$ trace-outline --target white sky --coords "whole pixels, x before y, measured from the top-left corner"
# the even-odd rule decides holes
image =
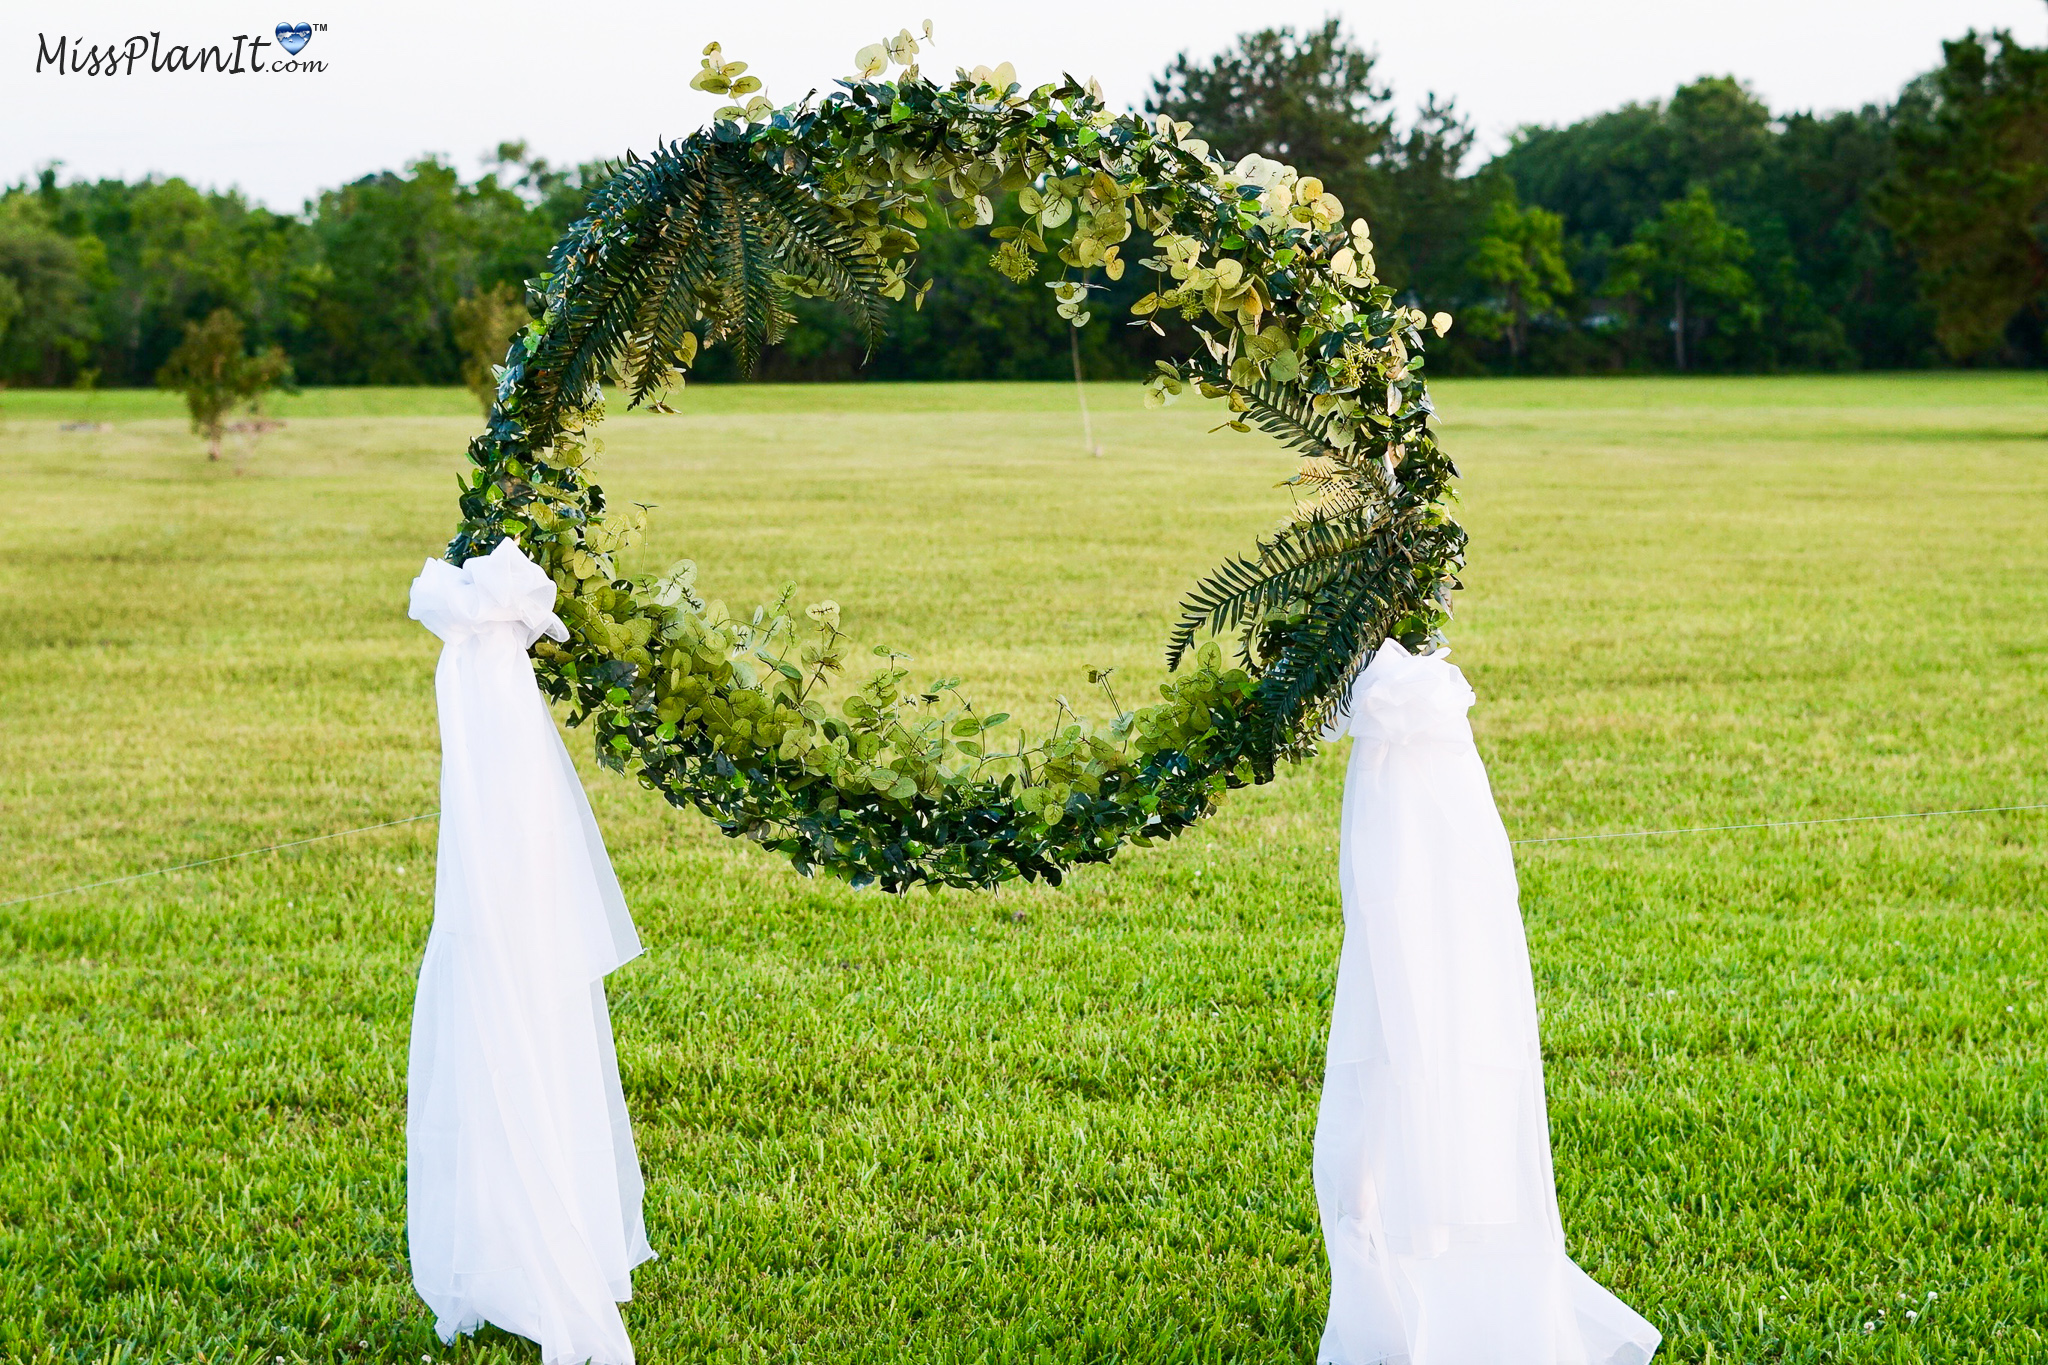
[[[766,94],[782,103],[849,71],[855,48],[932,17],[939,44],[922,59],[933,70],[1011,59],[1028,85],[1066,71],[1099,78],[1113,103],[1142,104],[1152,76],[1180,49],[1206,57],[1243,30],[1270,24],[1313,25],[1336,13],[1381,60],[1404,108],[1431,91],[1456,98],[1493,150],[1520,124],[1566,122],[1632,100],[1659,98],[1699,74],[1734,74],[1750,82],[1775,109],[1838,109],[1891,98],[1906,79],[1939,63],[1941,38],[2002,26],[2030,45],[2048,43],[2048,8],[2038,0],[1260,0],[1039,1],[1029,6],[949,0],[761,0],[746,5],[678,0],[501,0],[487,5],[385,0],[295,6],[292,19],[327,24],[301,55],[329,62],[318,75],[149,74],[108,78],[35,72],[39,34],[103,44],[158,30],[163,44],[228,42],[239,32],[271,37],[278,7],[205,0],[73,0],[61,5],[0,0],[0,182],[61,159],[66,177],[177,175],[204,186],[235,186],[277,209],[295,209],[317,190],[436,151],[470,172],[499,140],[521,138],[556,163],[594,159],[694,130],[722,100],[686,88],[704,42],[716,38],[766,80]]]

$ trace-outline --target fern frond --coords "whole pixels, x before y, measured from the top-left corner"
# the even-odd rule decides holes
[[[544,408],[580,407],[600,378],[632,348],[644,299],[664,281],[660,266],[663,235],[649,221],[659,216],[668,197],[701,173],[703,145],[700,139],[664,147],[654,157],[630,160],[593,194],[586,217],[573,226],[551,254],[550,297],[561,301],[561,309],[533,366],[534,386]]]
[[[795,180],[753,159],[736,162],[735,171],[757,198],[763,219],[771,224],[778,248],[788,261],[824,284],[830,296],[849,310],[863,330],[870,352],[885,334],[889,302],[880,293],[883,281],[877,260],[832,217],[824,205]]]
[[[1375,501],[1352,480],[1333,480],[1321,486],[1316,495],[1297,503],[1296,516],[1305,521],[1331,521],[1369,505]]]
[[[744,145],[717,143],[701,134],[620,166],[593,195],[587,211],[551,253],[549,296],[562,306],[530,371],[543,409],[582,407],[596,384],[615,369],[624,376],[631,404],[639,404],[661,389],[686,334],[702,329],[704,340],[731,339],[742,371],[750,371],[793,321],[786,293],[774,280],[785,262],[823,283],[829,295],[853,312],[871,350],[883,334],[888,314],[880,266],[803,182],[755,158]]]
[[[1170,634],[1166,655],[1166,665],[1170,672],[1176,670],[1198,634],[1212,621],[1238,619],[1267,578],[1261,562],[1233,555],[1193,588],[1181,607],[1181,617]]]
[[[1396,623],[1408,613],[1417,597],[1414,567],[1392,553],[1383,538],[1366,552],[1346,562],[1312,597],[1307,619],[1258,681],[1259,708],[1270,727],[1270,742],[1277,748],[1302,728],[1303,719],[1321,714],[1334,705]]]
[[[1340,449],[1330,437],[1331,418],[1315,412],[1309,394],[1297,386],[1262,378],[1250,386],[1238,386],[1237,391],[1248,406],[1243,416],[1288,446],[1312,457],[1336,458]]]
[[[629,353],[627,367],[630,386],[630,405],[637,405],[663,388],[674,360],[700,311],[699,293],[713,270],[713,257],[704,233],[708,202],[714,188],[711,178],[699,175],[682,180],[675,188],[665,209],[659,230],[660,242],[651,265],[661,284],[646,294],[635,320],[637,351]]]
[[[1281,481],[1281,486],[1295,486],[1306,485],[1322,487],[1341,482],[1350,477],[1351,472],[1348,466],[1327,455],[1310,455],[1302,458],[1295,474],[1286,480]]]
[[[1268,737],[1276,751],[1296,735],[1308,732],[1339,702],[1380,644],[1416,617],[1426,617],[1438,606],[1451,569],[1462,560],[1465,533],[1453,523],[1430,517],[1422,507],[1380,519],[1370,537],[1311,598],[1306,620],[1290,636],[1259,682],[1260,711],[1272,728]]]
[[[1232,557],[1194,588],[1182,604],[1181,615],[1169,639],[1167,665],[1174,670],[1199,634],[1229,631],[1265,611],[1299,599],[1312,598],[1327,581],[1343,572],[1345,562],[1362,554],[1379,525],[1380,512],[1363,506],[1336,515],[1311,519],[1261,542],[1257,560]]]
[[[726,323],[734,339],[737,361],[743,374],[751,373],[765,348],[780,335],[787,313],[783,303],[783,291],[774,283],[773,253],[740,169],[725,158],[714,169],[729,207],[714,249],[725,302]]]
[[[720,183],[713,200],[716,216],[706,224],[714,259],[713,283],[717,300],[712,320],[714,336],[732,342],[742,374],[751,371],[766,331],[765,317],[748,318],[742,267],[747,247],[743,206],[735,201],[731,186],[715,166],[711,176]]]

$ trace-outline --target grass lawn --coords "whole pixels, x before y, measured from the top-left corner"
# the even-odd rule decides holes
[[[1308,1164],[1340,927],[1333,866],[1341,753],[1292,772],[1165,850],[1132,852],[1059,888],[886,897],[806,879],[590,764],[571,737],[649,952],[609,981],[659,1260],[641,1269],[627,1317],[643,1361],[1313,1361],[1327,1289]],[[1520,847],[1565,1224],[1579,1262],[1663,1328],[1670,1360],[2038,1363],[2048,1358],[2048,812]],[[1474,724],[1515,837],[2048,802],[2048,387],[2037,374],[1811,378],[1445,382],[1438,388],[1474,548],[1453,645],[1480,697]],[[431,914],[431,820],[0,910],[0,1361],[448,1361],[408,1283],[403,1236],[404,1073],[413,976]],[[430,677],[438,642],[404,616],[407,582],[451,532],[455,473],[475,417],[458,392],[310,392],[281,406],[289,425],[212,465],[164,395],[0,393],[0,458],[11,516],[0,559],[0,901],[433,810],[438,764]],[[739,609],[791,580],[841,603],[852,630],[968,680],[975,698],[1041,720],[1091,665],[1116,667],[1125,698],[1149,689],[1179,592],[1276,516],[1288,462],[1266,439],[1213,434],[1205,406],[1142,413],[1135,385],[1091,392],[1103,458],[1082,452],[1070,387],[879,386],[692,389],[682,416],[615,419],[602,469],[610,492],[659,505],[642,567],[693,556],[709,592]],[[488,1333],[467,1360],[537,1361],[529,1344]]]

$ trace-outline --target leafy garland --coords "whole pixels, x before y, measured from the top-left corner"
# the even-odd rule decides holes
[[[1178,123],[1110,113],[1093,81],[1020,88],[1007,64],[936,83],[916,69],[917,41],[907,30],[858,54],[859,72],[832,94],[777,108],[761,96],[720,109],[711,128],[620,165],[557,245],[534,291],[537,317],[512,344],[460,498],[462,524],[446,555],[457,565],[511,537],[554,578],[570,640],[534,646],[541,686],[593,727],[601,760],[795,863],[896,892],[922,882],[984,888],[1019,876],[1058,883],[1065,868],[1176,834],[1210,811],[1226,789],[1270,780],[1278,762],[1312,754],[1318,730],[1372,649],[1389,636],[1415,648],[1440,638],[1466,539],[1445,508],[1455,470],[1429,430],[1422,333],[1450,325],[1398,304],[1376,276],[1370,235],[1317,180],[1255,155],[1230,165]],[[1231,558],[1190,594],[1170,641],[1160,702],[1127,711],[1098,673],[1116,716],[1100,726],[1062,709],[1054,733],[1030,743],[972,706],[951,678],[916,687],[898,655],[828,708],[828,690],[851,650],[832,602],[797,609],[792,592],[740,619],[698,594],[694,564],[628,580],[614,566],[645,530],[642,508],[611,506],[589,476],[606,379],[653,409],[707,347],[729,344],[745,368],[789,326],[792,295],[836,299],[879,339],[890,301],[911,297],[916,234],[938,216],[992,228],[995,267],[1021,284],[1056,257],[1055,308],[1077,328],[1091,320],[1089,271],[1120,279],[1136,232],[1150,234],[1159,286],[1132,308],[1143,327],[1172,312],[1193,325],[1197,349],[1148,381],[1148,407],[1192,389],[1227,403],[1226,427],[1269,431],[1301,456],[1294,510],[1245,557]],[[739,98],[760,85],[712,44],[692,85]],[[1001,193],[1014,191],[1024,222],[993,227]],[[1234,665],[1221,650],[1210,633],[1235,635]]]

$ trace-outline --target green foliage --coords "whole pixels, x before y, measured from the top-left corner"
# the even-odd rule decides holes
[[[1753,330],[1761,321],[1761,311],[1754,303],[1755,284],[1744,266],[1753,254],[1747,234],[1722,220],[1705,186],[1697,186],[1684,198],[1666,203],[1656,217],[1640,224],[1631,243],[1615,253],[1604,291],[1614,297],[1668,304],[1675,369],[1686,371],[1689,338],[1714,332],[1731,337]]]
[[[1706,187],[1717,199],[1746,198],[1764,178],[1773,141],[1770,109],[1734,78],[1703,78],[1680,88],[1668,103],[1631,104],[1564,128],[1532,127],[1521,130],[1496,168],[1513,178],[1522,200],[1562,213],[1572,231],[1589,240],[1628,241],[1637,225],[1656,217],[1665,203],[1685,198],[1695,185]]]
[[[243,322],[230,309],[217,309],[204,322],[187,325],[185,340],[174,350],[158,376],[159,387],[180,392],[185,401],[194,433],[206,437],[210,459],[218,459],[228,416],[241,407],[257,412],[265,393],[289,383],[290,365],[282,350],[274,346],[253,354],[245,352]]]
[[[454,563],[511,538],[555,577],[570,641],[534,647],[542,685],[591,725],[600,759],[810,870],[897,890],[922,883],[984,887],[1017,877],[1057,882],[1072,864],[1107,860],[1123,842],[1170,837],[1207,813],[1223,790],[1272,778],[1276,761],[1313,752],[1313,736],[1368,652],[1391,635],[1417,647],[1438,638],[1465,538],[1443,509],[1453,471],[1429,428],[1421,328],[1451,323],[1399,305],[1377,275],[1371,231],[1316,179],[1257,155],[1224,162],[1183,123],[1110,114],[1097,91],[1066,81],[1023,91],[1007,70],[978,69],[942,86],[918,74],[910,34],[859,55],[870,76],[902,64],[897,81],[856,80],[820,102],[728,105],[711,130],[627,160],[599,189],[533,284],[539,315],[506,354],[486,432],[472,443]],[[1031,278],[1050,266],[1053,310],[1078,331],[1100,305],[1092,276],[1121,281],[1140,228],[1156,253],[1139,263],[1160,278],[1129,310],[1157,337],[1169,312],[1194,325],[1196,351],[1156,368],[1147,400],[1160,407],[1190,387],[1227,404],[1224,425],[1245,432],[1254,420],[1313,453],[1324,495],[1264,552],[1285,557],[1298,537],[1314,543],[1320,577],[1286,566],[1299,603],[1251,581],[1255,602],[1188,612],[1235,627],[1255,605],[1261,616],[1234,669],[1210,643],[1154,704],[1094,728],[1068,709],[1045,737],[1013,740],[945,679],[918,688],[894,657],[831,710],[822,689],[848,662],[836,605],[795,610],[793,591],[741,618],[699,595],[694,564],[628,581],[614,558],[644,533],[642,511],[610,507],[587,475],[610,376],[636,405],[658,398],[713,348],[728,348],[743,373],[789,328],[794,297],[834,299],[876,338],[892,301],[924,296],[912,280],[921,229],[987,227],[1013,277]],[[725,92],[753,79],[712,44],[696,83]],[[997,225],[995,194],[1008,191],[1021,220]],[[1172,645],[1177,665],[1193,637],[1184,629]]]
[[[1040,277],[1016,283],[999,272],[992,258],[1016,259],[1024,248],[1009,242],[991,243],[988,226],[958,227],[946,218],[928,217],[926,228],[917,229],[920,290],[888,303],[886,332],[872,346],[858,324],[824,299],[791,299],[792,321],[781,342],[761,358],[754,375],[763,381],[979,379],[1025,380],[1071,378],[1071,349],[1077,345],[1090,378],[1142,379],[1153,372],[1153,361],[1174,354],[1173,341],[1145,330],[1093,326],[1077,330],[1046,306]],[[1098,270],[1092,278],[1091,297],[1101,309],[1120,314],[1147,289],[1140,271],[1128,271],[1121,281],[1106,281]],[[701,382],[729,382],[742,377],[729,349],[717,348],[703,356],[690,374]],[[1020,226],[1025,218],[1014,190],[990,193],[995,225]],[[1148,235],[1139,229],[1123,254],[1135,258],[1145,255]]]
[[[1913,261],[1883,223],[1878,212],[1879,190],[1894,163],[1894,111],[1870,107],[1829,115],[1794,113],[1784,117],[1756,197],[1747,203],[1723,199],[1758,247],[1761,264],[1755,271],[1766,310],[1766,331],[1757,342],[1769,362],[1827,368],[1927,366],[1940,362],[1929,311],[1919,301]]]
[[[1392,90],[1376,78],[1377,58],[1351,39],[1335,17],[1303,34],[1284,26],[1242,34],[1230,48],[1203,62],[1181,52],[1155,81],[1147,109],[1194,125],[1212,144],[1234,156],[1255,153],[1282,162],[1319,168],[1326,185],[1344,201],[1381,218],[1383,184],[1378,166],[1395,134]]]
[[[32,187],[8,192],[4,200],[18,210],[31,210],[74,244],[80,255],[90,308],[80,347],[62,361],[54,382],[66,382],[80,369],[96,369],[108,385],[148,384],[183,337],[185,326],[225,306],[243,318],[257,344],[280,344],[303,354],[311,306],[326,278],[311,229],[296,219],[251,206],[234,192],[202,192],[177,179],[130,184],[108,180],[59,185],[51,168]]]
[[[2001,346],[2009,323],[2023,311],[2033,315],[2038,333],[2048,289],[2048,49],[2030,49],[2002,30],[1981,37],[1973,31],[1963,39],[1944,44],[1944,65],[1910,93],[1898,131],[1898,164],[1886,187],[1884,215],[1921,262],[1921,286],[1936,312],[1936,334],[1949,356],[1965,360]]]
[[[1654,367],[1676,362],[1670,306],[1622,313],[1603,286],[1629,281],[1630,272],[1615,273],[1615,256],[1671,205],[1704,187],[1723,222],[1747,234],[1755,325],[1725,311],[1718,320],[1738,323],[1732,335],[1690,329],[1687,367],[1763,369],[1920,365],[1933,359],[1928,319],[1916,296],[1913,265],[1875,214],[1875,200],[1891,164],[1892,111],[1875,108],[1824,117],[1794,113],[1775,121],[1765,105],[1734,80],[1713,77],[1681,88],[1669,102],[1632,105],[1562,128],[1526,128],[1487,170],[1512,179],[1521,201],[1558,214],[1564,221],[1565,255],[1575,281],[1573,306],[1558,323],[1531,323],[1526,364],[1543,369]],[[1471,313],[1470,300],[1461,296],[1445,304]]]
[[[1375,225],[1378,275],[1401,302],[1468,321],[1434,356],[1437,372],[1662,369],[1676,361],[1668,308],[1632,309],[1601,291],[1637,231],[1703,185],[1723,220],[1748,236],[1753,326],[1725,311],[1687,337],[1686,368],[1753,370],[1920,366],[1943,361],[1935,318],[1981,320],[1973,358],[2039,365],[2048,353],[2027,228],[2039,117],[2026,49],[2001,34],[1959,43],[1953,68],[1910,85],[1895,105],[1829,114],[1772,110],[1733,77],[1711,77],[1566,127],[1524,129],[1506,153],[1470,171],[1474,131],[1452,106],[1430,97],[1402,117],[1375,57],[1333,22],[1306,30],[1261,28],[1207,59],[1183,52],[1155,81],[1150,109],[1195,125],[1233,160],[1248,152],[1321,170],[1331,192]],[[86,309],[30,311],[53,321],[40,341],[0,347],[0,382],[60,384],[91,368],[109,385],[149,383],[185,326],[224,305],[244,318],[258,344],[281,344],[309,382],[454,383],[466,372],[455,316],[460,300],[532,277],[610,166],[558,168],[507,142],[473,182],[432,158],[322,194],[303,215],[279,214],[176,180],[58,184],[54,168],[0,196],[73,244]],[[1089,375],[1131,377],[1187,349],[1183,334],[1092,328],[1076,336],[991,265],[1022,271],[1021,249],[936,217],[917,232],[931,290],[888,300],[886,336],[797,292],[787,298],[781,342],[752,371],[764,379],[1059,378],[1077,346]],[[1503,177],[1525,205],[1558,215],[1573,289],[1518,325],[1497,268],[1480,251]],[[1120,312],[1144,291],[1096,272],[1090,301]],[[690,372],[706,382],[741,378],[736,348],[718,348]],[[996,224],[1018,226],[1017,186],[985,186]],[[729,107],[741,118],[763,98],[744,72],[726,83],[750,88]],[[1896,170],[1900,150],[1936,172],[1907,175]],[[1150,251],[1137,223],[1124,259]]]
[[[23,299],[18,287],[11,278],[0,274],[0,348],[4,348],[8,329],[23,309]]]
[[[463,356],[463,383],[477,399],[487,417],[497,393],[496,365],[513,336],[530,320],[521,291],[501,282],[459,300],[451,310],[454,335]]]
[[[0,377],[11,375],[46,384],[58,382],[68,366],[84,355],[93,331],[86,280],[93,253],[51,229],[33,205],[0,202],[0,319]]]
[[[1506,337],[1512,359],[1518,362],[1526,351],[1530,324],[1557,315],[1560,303],[1572,293],[1573,283],[1565,257],[1564,223],[1562,217],[1537,206],[1522,206],[1516,199],[1511,182],[1504,182],[1488,213],[1473,253],[1473,276],[1499,292],[1499,305],[1478,310],[1467,309],[1464,318],[1466,329]]]
[[[321,196],[312,221],[325,278],[310,310],[307,359],[330,382],[386,384],[445,382],[459,378],[463,361],[454,333],[454,311],[461,298],[500,283],[519,285],[557,230],[493,177],[466,186],[447,164],[431,158],[412,163],[403,174],[372,175]]]

